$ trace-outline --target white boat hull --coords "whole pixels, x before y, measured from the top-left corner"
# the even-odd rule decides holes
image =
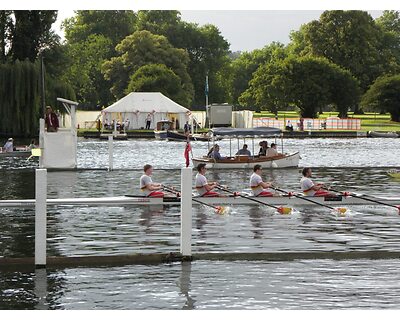
[[[173,205],[180,206],[180,198],[170,197],[172,198],[149,198],[141,196],[120,196],[118,197],[80,198],[71,198],[47,199],[47,206],[106,206],[115,207],[129,205]],[[226,197],[208,198],[194,197],[193,205],[199,205],[199,202],[214,205],[255,205],[259,206],[265,204],[280,206],[314,206],[318,207],[318,205],[297,197],[282,196],[270,197],[256,197],[255,199],[263,203],[261,204],[246,198],[240,197],[228,196]],[[349,196],[350,197],[338,197],[334,199],[335,200],[322,197],[309,197],[307,198],[319,203],[335,207],[339,206],[378,205],[366,200]],[[35,205],[35,199],[24,199],[22,200],[0,200],[0,207],[7,207],[11,208],[24,207],[33,208]],[[369,199],[376,200],[388,205],[400,205],[400,198],[381,198],[369,196]]]
[[[219,169],[244,169],[253,168],[255,164],[260,164],[264,168],[285,168],[298,167],[300,159],[299,151],[295,153],[289,154],[282,158],[269,158],[263,157],[254,159],[250,158],[246,161],[234,161],[236,160],[228,161],[217,161],[211,158],[204,157],[202,158],[192,158],[193,166],[195,167],[201,163],[206,163],[206,168]]]

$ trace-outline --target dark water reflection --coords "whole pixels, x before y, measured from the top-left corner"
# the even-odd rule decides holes
[[[397,309],[400,305],[400,277],[397,271],[400,266],[400,262],[396,260],[352,260],[344,261],[322,260],[298,260],[283,262],[247,262],[201,261],[152,266],[130,266],[106,268],[80,268],[56,270],[39,270],[35,272],[0,272],[0,309],[358,309]]]

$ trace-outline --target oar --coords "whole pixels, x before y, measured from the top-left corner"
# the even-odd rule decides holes
[[[192,201],[196,202],[205,206],[211,207],[211,208],[215,209],[216,213],[219,214],[224,214],[226,210],[226,208],[222,206],[216,206],[209,204],[203,202],[196,199],[192,198]],[[181,196],[179,191],[167,186],[162,185],[163,189],[172,193],[179,197]]]
[[[297,195],[291,192],[290,192],[271,186],[271,188],[277,191],[285,193],[289,195],[290,196],[294,196],[305,201],[306,201],[328,208],[332,210],[337,211],[341,214],[345,214],[347,212],[347,208],[341,207],[343,208],[335,208],[331,206],[324,204],[318,202],[302,196]]]
[[[236,196],[240,196],[241,197],[258,203],[264,205],[271,207],[277,210],[278,213],[283,214],[289,214],[292,212],[292,208],[286,207],[278,207],[274,205],[272,205],[256,199],[253,197],[245,196],[238,193],[225,188],[219,185],[217,185],[217,188],[228,193],[230,193]]]
[[[330,190],[341,194],[345,196],[351,196],[355,198],[363,199],[363,200],[378,204],[395,208],[399,211],[399,215],[400,213],[400,205],[393,205],[382,202],[382,201],[370,199],[362,196],[357,195],[351,192],[346,192],[335,190],[331,188],[324,188],[324,189],[329,191]]]

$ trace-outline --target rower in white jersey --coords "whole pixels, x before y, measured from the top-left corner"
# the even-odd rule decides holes
[[[151,165],[147,164],[144,167],[144,173],[140,178],[140,188],[143,193],[146,197],[160,198],[164,197],[164,192],[160,191],[161,189],[162,191],[162,185],[158,183],[154,183],[152,180],[151,176],[153,172],[153,168]]]
[[[333,196],[335,195],[323,189],[324,185],[320,183],[315,183],[311,180],[312,174],[311,168],[303,168],[302,173],[303,176],[300,181],[302,191],[305,196],[323,197],[328,196]]]
[[[206,168],[206,164],[204,163],[200,163],[197,167],[198,172],[196,176],[195,186],[197,191],[201,197],[218,197],[221,195],[217,192],[213,191],[217,186],[217,182],[208,183],[206,178],[205,176]]]
[[[262,169],[261,165],[258,164],[254,166],[253,171],[254,171],[250,178],[250,187],[252,190],[253,195],[257,197],[269,197],[274,196],[274,194],[269,188],[273,185],[270,183],[263,182],[261,175],[262,173]]]

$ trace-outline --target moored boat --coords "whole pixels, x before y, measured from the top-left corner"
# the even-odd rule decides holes
[[[232,156],[232,143],[230,143],[230,156],[220,159],[216,159],[205,156],[201,157],[192,157],[193,166],[196,166],[201,163],[205,163],[207,168],[220,169],[243,169],[255,167],[254,165],[259,164],[266,168],[283,168],[298,167],[300,159],[301,158],[299,152],[287,153],[283,153],[283,139],[281,130],[276,128],[262,127],[257,128],[248,129],[226,128],[214,128],[210,130],[210,134],[213,140],[228,138],[230,142],[234,139],[252,139],[253,155],[238,155]],[[254,155],[254,138],[275,138],[275,142],[279,136],[281,139],[281,153],[275,156],[271,157]]]
[[[373,131],[369,131],[367,134],[368,137],[379,138],[398,138],[399,136],[399,134],[395,132],[385,132]]]
[[[190,141],[210,141],[210,137],[206,135],[200,134],[191,134],[187,135],[179,132],[177,130],[173,129],[173,124],[171,121],[167,120],[163,120],[158,122],[156,126],[156,130],[154,130],[155,138],[159,140],[176,141],[187,141],[188,137]]]
[[[31,155],[31,151],[23,150],[16,150],[18,151],[6,152],[0,152],[0,157],[29,157]]]

